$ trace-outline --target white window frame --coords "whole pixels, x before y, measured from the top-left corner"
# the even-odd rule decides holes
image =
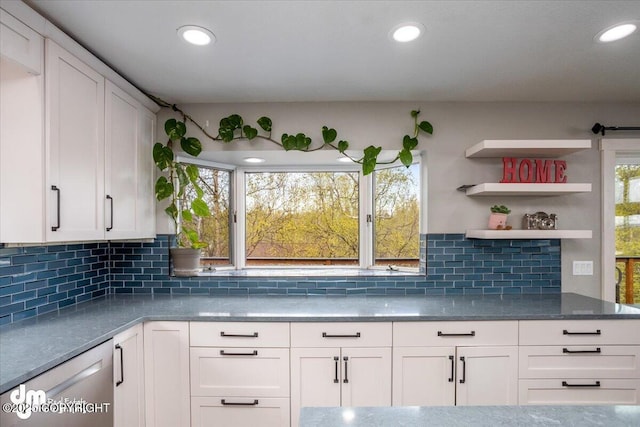
[[[615,259],[615,176],[616,158],[618,154],[628,154],[640,152],[640,139],[604,139],[600,139],[601,162],[601,189],[602,193],[601,220],[602,224],[601,243],[601,254],[602,274],[601,281],[602,285],[601,298],[606,301],[615,302],[616,298],[616,289],[614,281],[616,264]]]
[[[259,166],[245,167],[186,157],[177,157],[178,161],[202,167],[207,167],[231,171],[230,207],[234,219],[231,224],[230,237],[230,257],[231,265],[216,267],[216,271],[231,270],[258,269],[277,269],[282,270],[311,268],[319,270],[324,269],[353,269],[354,267],[327,266],[299,267],[273,266],[247,267],[246,262],[246,228],[245,174],[254,172],[357,172],[359,181],[359,264],[357,268],[362,269],[386,270],[385,266],[376,266],[374,262],[375,252],[373,231],[375,220],[373,174],[363,176],[360,164],[328,166],[300,166],[296,167],[274,166]],[[390,165],[379,165],[378,170],[401,166],[400,161]],[[406,268],[400,267],[399,272],[414,273],[418,272],[417,268]],[[422,198],[422,185],[423,174],[419,173],[419,193]],[[421,158],[419,154],[414,154],[414,164],[421,164]],[[371,221],[366,220],[370,214]]]

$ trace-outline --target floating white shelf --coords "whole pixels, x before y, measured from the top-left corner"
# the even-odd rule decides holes
[[[592,239],[592,230],[513,230],[466,230],[466,238],[485,239]]]
[[[466,150],[465,154],[467,158],[494,157],[510,157],[525,156],[548,157],[556,157],[565,155],[591,148],[591,140],[484,140],[479,143],[474,145]]]
[[[592,192],[592,185],[589,183],[567,183],[563,184],[555,183],[534,184],[524,183],[482,183],[469,188],[465,191],[467,196],[493,196],[497,195],[504,196],[551,196],[575,193]]]

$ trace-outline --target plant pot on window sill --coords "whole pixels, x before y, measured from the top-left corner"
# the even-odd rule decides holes
[[[188,277],[197,276],[201,269],[200,265],[201,249],[183,248],[170,248],[171,257],[173,264],[173,274],[178,277]]]

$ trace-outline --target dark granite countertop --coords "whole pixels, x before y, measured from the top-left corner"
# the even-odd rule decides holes
[[[594,426],[617,427],[635,427],[640,425],[640,406],[453,406],[449,407],[389,407],[329,408],[301,408],[300,427],[421,427],[429,426],[450,427],[470,426],[481,427],[518,426],[540,426],[589,427]]]
[[[76,306],[17,322],[0,328],[0,394],[69,359],[111,338],[116,334],[142,321],[160,320],[239,321],[412,321],[495,320],[640,318],[640,309],[573,294],[521,295],[422,297],[360,296],[346,297],[235,297],[114,295],[80,304]]]

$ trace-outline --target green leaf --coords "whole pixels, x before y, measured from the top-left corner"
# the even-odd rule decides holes
[[[232,114],[227,118],[230,125],[232,127],[235,129],[239,129],[243,125],[243,121],[242,117],[237,114]]]
[[[190,210],[184,210],[181,212],[182,220],[185,221],[189,222],[193,220],[193,216]]]
[[[243,127],[243,131],[245,136],[248,140],[252,140],[253,139],[257,136],[258,132],[257,129],[254,128],[248,125],[246,125]]]
[[[368,175],[374,171],[377,163],[377,157],[383,149],[380,147],[369,146],[364,149],[364,155],[362,164],[363,166],[363,174]]]
[[[199,177],[199,170],[197,166],[192,164],[189,164],[185,169],[185,171],[190,181],[195,184],[197,181]]]
[[[198,233],[194,230],[190,228],[184,227],[182,229],[182,233],[187,236],[187,237],[192,244],[198,242],[199,238]]]
[[[410,112],[412,118],[417,118],[420,113],[420,110],[412,110],[411,113]]]
[[[427,121],[421,121],[418,126],[421,130],[429,134],[433,134],[433,126]]]
[[[168,119],[165,123],[165,131],[171,140],[177,140],[183,137],[186,133],[186,125],[182,122],[175,119]]]
[[[372,173],[375,169],[377,162],[375,158],[367,158],[369,159],[364,159],[362,165],[363,175],[368,175]]]
[[[174,190],[174,185],[163,176],[160,176],[157,180],[155,186],[155,192],[157,201],[163,200],[171,196]]]
[[[263,116],[264,117],[260,117],[257,121],[258,125],[265,131],[267,132],[271,132],[272,128],[272,121],[270,118]]]
[[[189,178],[185,171],[183,165],[177,163],[176,168],[176,174],[178,179],[178,183],[179,187],[178,196],[182,196],[186,187],[189,183]]]
[[[155,143],[153,149],[153,158],[155,163],[159,169],[163,171],[169,167],[174,158],[172,149],[168,147],[161,143]]]
[[[166,209],[165,207],[165,212],[172,218],[175,220],[177,219],[178,211],[177,207],[176,207],[175,203],[171,203]]]
[[[364,154],[365,158],[370,157],[377,158],[377,155],[379,155],[382,149],[381,147],[369,146],[368,147],[364,149]]]
[[[399,157],[402,163],[407,167],[411,166],[411,165],[413,161],[413,156],[410,150],[404,149],[399,152]]]
[[[230,142],[233,140],[234,136],[234,129],[230,127],[220,127],[218,132],[221,139],[225,142]]]
[[[286,133],[282,135],[281,142],[283,146],[284,150],[288,151],[296,149],[296,137],[292,135],[288,135]]]
[[[415,138],[410,137],[409,135],[405,135],[403,139],[403,149],[406,150],[411,150],[415,148],[418,144],[418,139],[414,137]]]
[[[337,132],[336,130],[332,128],[330,129],[325,126],[324,125],[322,129],[322,133],[323,139],[325,144],[332,143],[337,137]]]
[[[295,137],[296,142],[295,143],[295,148],[302,151],[306,150],[310,145],[312,141],[311,138],[307,137],[304,133],[298,133]]]
[[[338,142],[338,148],[339,152],[343,153],[348,149],[349,145],[350,144],[346,141],[342,140]]]
[[[204,192],[200,186],[195,182],[192,182],[192,186],[196,193],[196,195],[198,198],[202,198],[204,194]]]
[[[206,217],[210,215],[210,212],[208,207],[206,203],[201,198],[197,198],[192,201],[191,207],[194,213],[198,216],[202,217]]]
[[[192,156],[197,157],[201,153],[202,149],[202,144],[197,138],[193,137],[189,137],[187,138],[182,138],[180,144],[183,151]]]

